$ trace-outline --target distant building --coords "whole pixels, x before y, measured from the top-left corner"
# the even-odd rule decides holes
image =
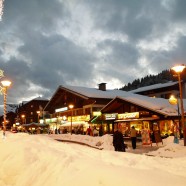
[[[168,99],[171,97],[169,96],[173,94],[177,97],[179,97],[179,84],[177,81],[175,82],[161,83],[148,86],[142,87],[128,92],[134,93],[151,97],[163,98]],[[186,84],[183,80],[182,84],[183,98],[186,98]]]
[[[16,111],[17,117],[15,122],[22,124],[30,123],[34,122],[38,123],[40,119],[42,119],[44,115],[44,114],[43,110],[46,105],[48,102],[48,100],[41,97],[38,97],[29,101],[25,101],[20,104],[19,105]]]

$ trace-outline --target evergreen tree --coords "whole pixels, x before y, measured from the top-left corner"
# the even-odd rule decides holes
[[[174,72],[171,70],[163,70],[162,72],[156,75],[148,75],[144,77],[143,77],[140,79],[135,79],[132,83],[128,83],[128,84],[121,88],[119,89],[121,90],[128,91],[136,89],[142,87],[156,84],[161,83],[165,83],[171,81],[177,81],[177,77],[176,77]],[[182,77],[185,81],[186,79],[186,73],[183,73],[186,72],[186,68],[185,70],[182,74],[183,74]]]

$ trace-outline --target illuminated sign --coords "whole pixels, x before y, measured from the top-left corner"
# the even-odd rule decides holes
[[[117,113],[112,113],[108,114],[104,114],[105,118],[105,120],[111,120],[116,119],[117,115]]]
[[[90,115],[82,115],[78,116],[72,116],[72,120],[73,122],[80,121],[89,121],[90,119]],[[68,116],[68,120],[70,123],[71,119],[71,116]]]
[[[62,112],[68,110],[68,107],[62,107],[64,108],[55,109],[55,112]]]
[[[57,118],[51,118],[51,122],[56,122],[57,120]]]
[[[101,116],[101,112],[97,111],[98,112],[93,112],[93,116]]]
[[[128,119],[139,118],[139,112],[134,112],[130,113],[118,114],[118,119]]]

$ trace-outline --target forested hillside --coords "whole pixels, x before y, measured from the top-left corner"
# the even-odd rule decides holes
[[[172,70],[165,70],[163,71],[157,75],[148,75],[140,79],[135,79],[132,83],[128,83],[128,84],[121,88],[119,89],[121,90],[128,91],[136,89],[142,87],[151,85],[161,83],[165,83],[171,81],[176,81],[178,80],[176,75],[175,74]],[[182,73],[182,79],[186,80],[186,71],[185,71],[183,72]]]

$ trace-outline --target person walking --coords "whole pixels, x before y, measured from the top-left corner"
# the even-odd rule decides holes
[[[118,129],[114,132],[113,137],[113,145],[115,149],[115,151],[121,151],[125,152],[125,147],[124,142],[123,135],[120,130],[121,129]]]
[[[99,136],[103,136],[103,131],[102,126],[100,126],[99,131]]]
[[[136,149],[136,143],[137,131],[133,125],[130,132],[130,135],[132,144],[132,148],[135,149]]]
[[[92,131],[90,127],[90,125],[87,129],[86,134],[90,136],[92,136]]]

